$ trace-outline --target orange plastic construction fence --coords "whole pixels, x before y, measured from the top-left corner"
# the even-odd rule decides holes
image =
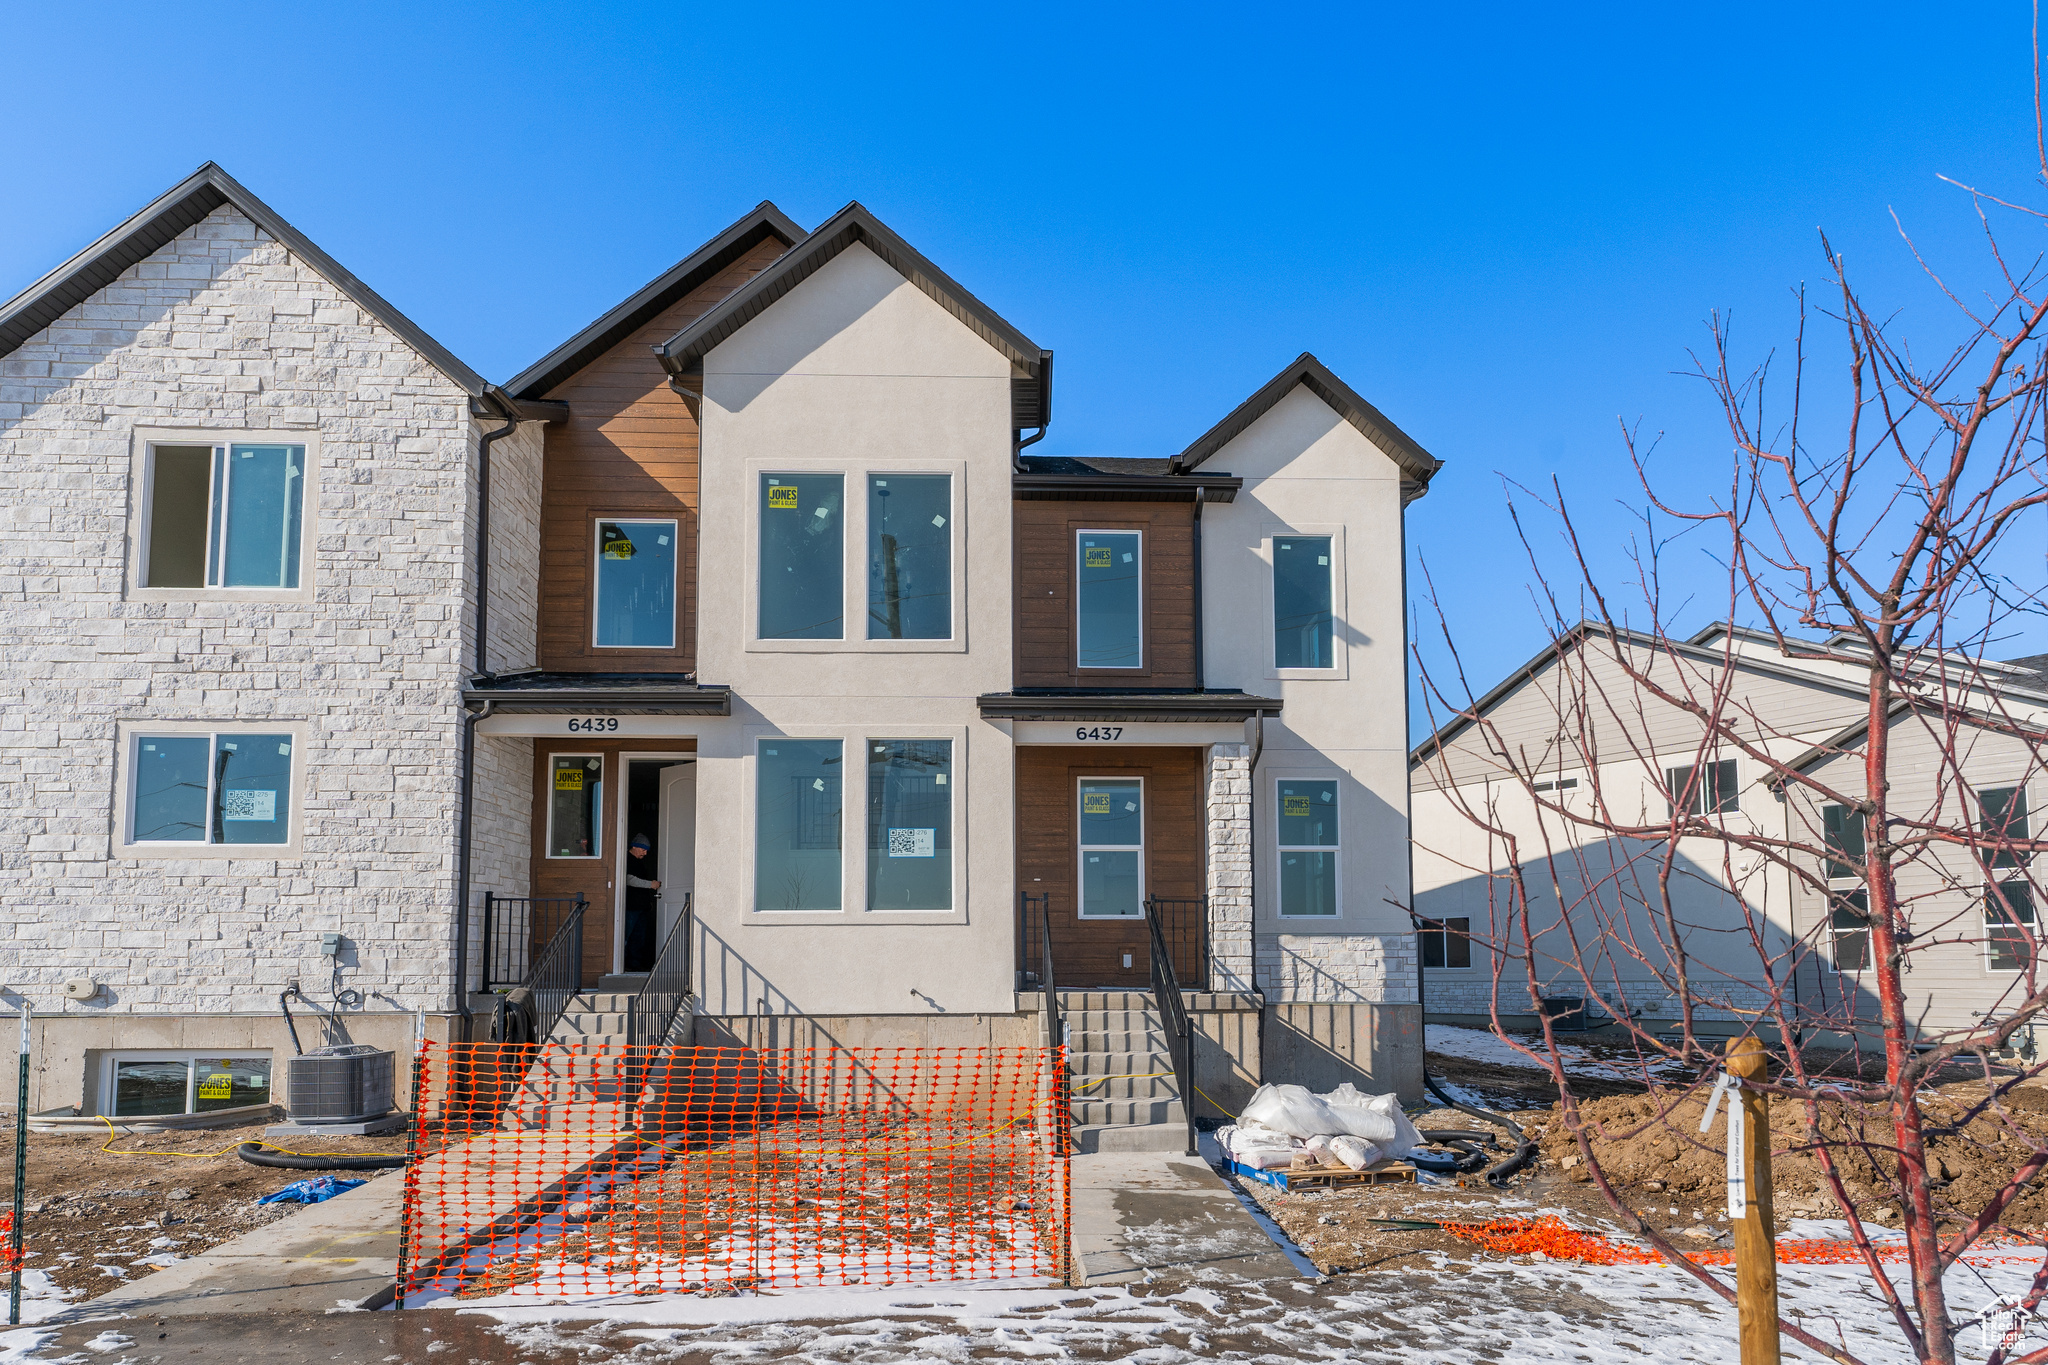
[[[1664,1256],[1651,1248],[1573,1229],[1554,1215],[1534,1220],[1507,1220],[1476,1224],[1441,1223],[1443,1231],[1494,1252],[1509,1255],[1541,1254],[1557,1259],[1606,1265],[1664,1263]],[[1780,1238],[1775,1245],[1779,1263],[1824,1264],[1863,1264],[1862,1253],[1849,1241]],[[1965,1259],[1974,1264],[2040,1264],[2040,1254],[2012,1254],[2020,1248],[2010,1243],[1986,1243],[1966,1254]],[[1685,1253],[1687,1259],[1699,1265],[1726,1266],[1735,1263],[1731,1250],[1707,1250]],[[1907,1259],[1904,1246],[1885,1242],[1875,1248],[1880,1262],[1898,1262]]]
[[[1065,1277],[1069,1207],[1063,1048],[765,1049],[574,1044],[440,1044],[420,1047],[413,1159],[406,1173],[399,1304],[511,1294],[565,1298],[820,1285],[880,1285],[957,1280],[1042,1282]]]

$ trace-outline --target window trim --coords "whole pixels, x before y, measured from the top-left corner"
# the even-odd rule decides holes
[[[556,763],[563,759],[599,759],[599,784],[606,783],[609,773],[611,755],[599,751],[553,750],[540,755],[544,759],[542,793],[544,805],[542,844],[543,860],[580,863],[602,863],[605,857],[602,835],[605,827],[604,796],[600,791],[598,807],[592,826],[598,845],[589,855],[553,854],[553,828],[554,810],[552,778]]]
[[[212,721],[174,720],[122,720],[116,724],[114,765],[113,858],[128,860],[289,860],[303,856],[305,796],[310,756],[306,750],[308,722],[267,718]],[[235,731],[290,735],[293,750],[289,781],[288,839],[276,844],[217,843],[204,841],[134,841],[133,834],[138,745],[143,737],[208,738]],[[209,763],[208,805],[211,809],[213,770]]]
[[[1136,526],[1118,527],[1083,527],[1071,528],[1069,567],[1074,587],[1072,592],[1073,606],[1070,669],[1076,676],[1099,677],[1133,677],[1150,673],[1152,667],[1149,637],[1149,596],[1146,591],[1146,581],[1150,568],[1146,540],[1147,527]],[[1135,535],[1139,541],[1137,562],[1139,663],[1134,666],[1105,667],[1083,665],[1079,659],[1081,603],[1080,599],[1082,538],[1087,535]]]
[[[1345,632],[1348,617],[1346,527],[1341,523],[1291,523],[1272,521],[1261,524],[1258,554],[1263,565],[1262,618],[1263,677],[1283,681],[1348,681],[1351,652]],[[1292,536],[1329,537],[1331,544],[1331,608],[1333,619],[1332,642],[1333,666],[1326,668],[1279,668],[1275,662],[1277,627],[1274,604],[1276,559],[1275,539]]]
[[[673,654],[680,645],[682,604],[681,597],[683,554],[680,518],[655,515],[592,515],[590,525],[591,553],[589,581],[590,585],[590,648],[594,651],[657,654]],[[601,615],[601,590],[602,528],[607,523],[617,525],[668,525],[675,552],[672,562],[670,629],[671,642],[666,645],[605,645],[598,640]]]
[[[1417,941],[1418,965],[1421,970],[1432,972],[1468,972],[1476,970],[1471,949],[1472,938],[1470,926],[1471,916],[1445,916],[1435,918],[1420,916],[1422,924],[1417,927]],[[1424,948],[1422,940],[1431,935],[1442,936],[1446,965],[1432,966],[1424,962]],[[1462,967],[1448,965],[1450,939],[1454,933],[1462,938],[1466,946],[1467,963]],[[1466,927],[1462,930],[1455,930],[1448,927],[1455,921],[1462,921]]]
[[[269,1065],[270,1098],[261,1105],[237,1106],[239,1110],[278,1105],[279,1081],[283,1073],[274,1049],[110,1049],[102,1053],[97,1108],[99,1114],[112,1118],[125,1117],[115,1114],[117,1063],[136,1061],[184,1061],[187,1066],[186,1107],[178,1117],[204,1113],[233,1112],[229,1110],[200,1111],[196,1109],[196,1061],[201,1058],[215,1058],[227,1061],[264,1061]]]
[[[1345,845],[1344,822],[1347,804],[1342,794],[1343,776],[1333,773],[1299,773],[1279,772],[1274,775],[1271,789],[1274,803],[1271,808],[1274,833],[1274,876],[1273,899],[1275,919],[1296,923],[1336,923],[1344,918],[1343,850]],[[1335,789],[1334,802],[1337,808],[1337,843],[1333,845],[1284,845],[1279,842],[1281,785],[1288,782],[1330,782]],[[1285,853],[1306,851],[1338,854],[1333,914],[1287,914],[1284,909],[1284,875],[1281,870]]]
[[[968,574],[968,464],[959,460],[767,459],[745,460],[743,479],[742,609],[744,614],[743,653],[808,653],[907,654],[966,653],[969,647]],[[943,474],[950,476],[952,636],[946,639],[874,640],[866,638],[867,602],[868,480],[874,477]],[[845,519],[842,552],[843,629],[840,639],[798,640],[765,638],[760,635],[760,519],[758,497],[763,477],[780,474],[796,476],[838,474],[845,482]],[[1008,630],[1009,606],[1004,606],[1003,629]],[[1005,516],[1008,510],[1008,486],[1004,490]]]
[[[1149,878],[1148,842],[1150,810],[1146,776],[1141,773],[1120,772],[1075,776],[1072,792],[1074,797],[1076,877],[1074,885],[1076,918],[1090,922],[1143,923],[1143,903],[1147,898]],[[1090,782],[1134,782],[1139,786],[1140,842],[1136,845],[1088,845],[1081,841],[1081,798],[1083,785]],[[1091,850],[1099,852],[1138,852],[1139,915],[1093,915],[1086,913],[1084,856]]]
[[[318,545],[323,464],[319,432],[305,429],[185,428],[138,426],[131,433],[127,545],[128,564],[124,587],[126,600],[145,602],[252,602],[315,604],[319,585]],[[301,445],[305,450],[300,512],[299,587],[292,589],[273,587],[156,587],[148,584],[150,515],[154,494],[154,447],[193,445],[224,446],[233,445]]]

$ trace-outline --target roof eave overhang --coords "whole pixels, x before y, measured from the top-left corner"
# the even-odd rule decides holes
[[[979,713],[984,719],[1067,721],[1188,722],[1244,721],[1260,715],[1279,715],[1283,704],[1280,699],[1244,695],[1222,696],[1184,695],[1136,695],[1109,693],[1100,695],[1022,696],[1002,693],[977,696]]]
[[[507,382],[504,387],[520,399],[538,399],[561,384],[658,315],[660,311],[704,284],[766,240],[779,240],[786,249],[805,237],[803,229],[771,202],[764,202]]]
[[[642,688],[505,689],[468,687],[461,692],[464,706],[474,710],[490,703],[495,714],[560,714],[567,713],[729,716],[731,712],[731,691],[723,687],[690,687],[666,691]]]
[[[1404,474],[1403,506],[1424,495],[1431,477],[1443,466],[1406,433],[1325,366],[1311,353],[1305,352],[1172,460],[1177,471],[1191,470],[1228,445],[1275,406],[1297,386],[1305,386],[1397,464]]]
[[[676,387],[686,393],[701,385],[704,356],[856,242],[868,248],[1007,359],[1012,373],[1012,419],[1015,430],[1042,426],[1049,420],[1052,353],[1041,348],[959,284],[855,201],[793,246],[763,272],[654,350]]]
[[[235,208],[357,306],[406,342],[414,351],[475,399],[486,393],[486,381],[217,165],[210,161],[108,233],[0,307],[0,357],[9,354],[139,262],[225,204]]]
[[[1014,497],[1023,500],[1182,501],[1194,501],[1199,488],[1205,502],[1232,503],[1245,481],[1238,476],[1168,475],[1110,475],[1090,476],[1035,474],[1013,474],[1012,479]]]

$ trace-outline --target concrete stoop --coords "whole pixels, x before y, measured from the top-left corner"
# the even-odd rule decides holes
[[[1162,1022],[1149,991],[1060,991],[1062,1011],[1068,1025],[1070,1114],[1075,1152],[1184,1152],[1186,1148],[1186,1110],[1176,1082]]]

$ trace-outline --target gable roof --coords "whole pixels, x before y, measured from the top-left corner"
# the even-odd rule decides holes
[[[1200,464],[1237,437],[1300,385],[1309,389],[1401,467],[1406,477],[1425,488],[1442,464],[1311,354],[1305,352],[1172,460],[1174,472],[1183,472]]]
[[[1014,428],[1043,427],[1050,418],[1051,353],[1039,347],[854,201],[728,298],[654,350],[672,376],[701,375],[704,356],[852,244],[864,245],[1010,361],[1012,368],[1012,411]]]
[[[785,248],[805,237],[803,230],[770,201],[763,201],[747,214],[506,383],[504,387],[519,399],[539,399],[679,300],[767,240],[778,240]]]
[[[1740,654],[1730,655],[1691,641],[1664,639],[1624,627],[1612,628],[1598,622],[1582,621],[1549,644],[1470,706],[1410,751],[1411,767],[1438,752],[1478,716],[1486,714],[1520,686],[1590,640],[1613,638],[1639,648],[1664,649],[1706,664],[1726,664],[1860,698],[1866,694],[1865,688],[1820,672],[1801,669],[1795,663],[1766,660]],[[1694,639],[1716,633],[1719,627],[1710,627]]]
[[[225,204],[234,207],[364,311],[407,342],[421,356],[476,399],[497,390],[210,160],[106,235],[0,307],[0,357],[10,353],[139,262]]]

